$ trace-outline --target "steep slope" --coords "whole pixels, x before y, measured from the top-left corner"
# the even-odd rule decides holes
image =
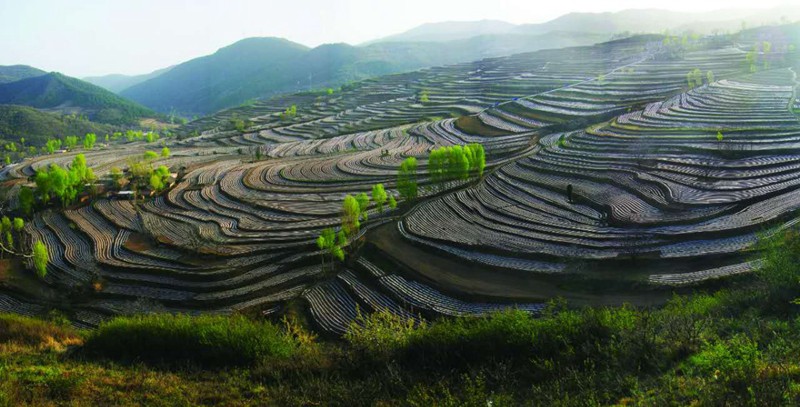
[[[12,65],[8,66],[0,66],[0,84],[14,82],[23,79],[44,75],[47,72],[25,65]]]
[[[53,113],[44,112],[27,106],[5,105],[0,105],[0,142],[4,143],[12,141],[17,142],[20,137],[25,137],[27,145],[43,145],[49,137],[58,138],[68,135],[82,135],[86,133],[107,134],[114,130],[113,126],[97,123],[71,116],[63,116]]]
[[[104,89],[86,82],[57,73],[51,73],[0,85],[0,104],[16,104],[65,113],[77,113],[86,115],[93,121],[112,124],[135,124],[143,117],[154,117],[155,113],[148,109],[114,94]]]
[[[149,80],[169,71],[173,66],[160,69],[147,74],[137,75],[112,74],[103,76],[85,77],[83,80],[106,89],[110,91],[118,94],[128,88],[142,82]]]

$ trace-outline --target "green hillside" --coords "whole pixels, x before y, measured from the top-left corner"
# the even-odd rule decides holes
[[[146,74],[138,75],[133,75],[113,74],[101,76],[87,77],[81,79],[85,81],[101,87],[118,94],[128,88],[137,84],[156,77],[172,69],[171,65],[170,67],[160,69]]]
[[[57,73],[51,73],[43,75],[24,79],[15,82],[0,84],[0,104],[8,104],[23,105],[65,113],[75,113],[87,116],[90,120],[103,123],[121,125],[130,125],[137,124],[141,118],[152,117],[156,116],[154,112],[133,102],[129,101],[102,88],[80,80]]]
[[[488,57],[500,56],[543,49],[577,45],[589,45],[606,40],[608,35],[558,32],[536,35],[492,34],[445,42],[384,42],[358,47],[341,43],[324,45],[311,49],[284,39],[270,38],[250,38],[221,49],[214,54],[186,62],[159,76],[126,89],[121,95],[163,113],[175,111],[186,116],[209,114],[225,108],[236,106],[250,99],[267,97],[282,93],[338,86],[346,82],[428,67],[465,62]]]
[[[0,105],[0,142],[4,143],[12,141],[17,142],[20,137],[24,137],[28,145],[43,145],[48,138],[60,138],[67,135],[82,135],[87,133],[106,134],[114,131],[114,126],[96,123],[70,115],[60,115],[41,111],[27,106],[5,105]]]
[[[46,74],[46,72],[26,65],[12,65],[10,66],[0,66],[0,84],[9,83],[28,78],[44,75]]]

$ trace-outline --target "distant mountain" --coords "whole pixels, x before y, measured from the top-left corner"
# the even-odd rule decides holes
[[[217,110],[259,95],[265,92],[285,90],[292,87],[297,80],[294,63],[310,49],[302,45],[278,38],[249,38],[220,49],[214,54],[194,59],[176,66],[167,72],[154,78],[135,85],[123,91],[121,95],[161,112],[168,112],[174,109],[184,114],[202,114]]]
[[[481,20],[479,21],[453,21],[447,22],[427,23],[416,27],[404,32],[368,42],[361,45],[368,45],[379,42],[442,42],[465,39],[477,36],[508,33],[517,26],[507,22],[495,20]]]
[[[19,80],[46,74],[46,72],[26,65],[13,65],[9,66],[0,66],[0,84],[14,82]]]
[[[110,125],[97,123],[71,116],[64,116],[54,113],[44,112],[28,106],[6,105],[0,105],[0,142],[4,143],[12,141],[18,142],[21,136],[26,138],[26,144],[39,146],[44,144],[48,138],[61,138],[68,135],[83,135],[91,132],[99,135],[112,133],[116,129]]]
[[[324,45],[311,49],[284,39],[270,38],[252,38],[240,41],[222,49],[211,55],[195,59],[176,66],[168,72],[124,90],[121,95],[163,113],[175,111],[186,116],[209,114],[225,108],[236,106],[250,99],[267,97],[280,93],[337,86],[350,81],[433,66],[471,61],[477,59],[542,49],[578,45],[589,45],[606,40],[609,36],[592,34],[560,32],[534,36],[528,35],[496,34],[479,36],[446,42],[382,42],[364,46],[354,46],[342,43]]]
[[[132,75],[112,74],[103,76],[85,77],[82,80],[104,88],[110,91],[118,94],[128,88],[137,84],[156,77],[168,71],[174,67],[171,66],[169,67],[160,69],[147,74],[137,75]]]
[[[30,106],[40,109],[63,113],[78,113],[88,116],[91,120],[103,123],[122,125],[126,124],[130,125],[137,124],[141,118],[157,116],[153,111],[123,98],[95,85],[57,73],[50,73],[43,75],[24,79],[9,83],[0,84],[0,104],[9,104]]]
[[[793,21],[800,18],[800,6],[782,6],[771,9],[727,9],[708,12],[682,12],[654,9],[634,9],[617,12],[591,13],[570,13],[544,23],[519,25],[510,31],[519,34],[541,34],[554,31],[578,31],[596,33],[615,34],[624,32],[641,33],[660,33],[666,30],[678,32],[688,29],[701,33],[710,33],[716,30],[723,31],[738,31],[743,21],[748,26],[780,23],[782,16],[784,21]]]

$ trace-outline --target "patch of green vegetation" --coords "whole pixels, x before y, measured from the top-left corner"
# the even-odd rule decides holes
[[[720,290],[675,297],[665,305],[657,308],[612,307],[574,308],[556,300],[538,317],[515,309],[478,318],[442,319],[422,324],[383,311],[360,317],[343,341],[319,341],[297,322],[286,322],[283,327],[246,317],[153,315],[115,319],[93,332],[80,333],[26,317],[0,317],[0,338],[0,404],[130,404],[339,405],[372,404],[425,406],[434,405],[771,405],[796,405],[800,400],[800,313],[792,302],[800,290],[800,236],[793,230],[763,240],[764,267],[753,277],[735,280]],[[68,355],[47,343],[81,340],[87,338],[80,351]],[[304,313],[294,309],[292,319]]]
[[[289,336],[272,324],[265,322],[259,322],[241,317],[212,316],[208,315],[194,317],[183,315],[154,314],[133,317],[119,318],[102,325],[88,336],[84,349],[89,354],[116,360],[131,361],[142,361],[167,364],[195,364],[206,366],[250,365],[269,358],[284,358],[290,356],[296,351],[298,344]]]
[[[102,88],[80,80],[57,73],[51,73],[45,75],[23,79],[15,82],[0,84],[0,104],[24,105],[42,109],[56,109],[65,104],[79,109],[87,114],[89,119],[97,122],[118,125],[137,125],[142,118],[157,116],[153,111],[134,102],[130,101]]]
[[[28,145],[42,146],[51,138],[59,138],[69,135],[93,133],[98,134],[109,134],[114,132],[115,127],[109,125],[92,122],[79,116],[71,115],[62,115],[40,111],[32,107],[11,105],[0,105],[0,139],[3,143],[10,142],[18,142],[20,138],[24,137]]]

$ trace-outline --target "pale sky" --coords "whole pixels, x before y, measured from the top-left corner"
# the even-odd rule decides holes
[[[25,64],[78,77],[115,73],[141,74],[212,53],[222,47],[247,37],[270,36],[282,37],[311,47],[326,43],[343,42],[354,44],[401,32],[427,22],[497,19],[519,24],[544,22],[570,12],[590,12],[617,11],[633,8],[657,8],[681,11],[709,11],[724,8],[765,8],[785,4],[799,4],[800,0],[562,0],[285,0],[277,1],[227,0],[0,0],[0,65]]]

